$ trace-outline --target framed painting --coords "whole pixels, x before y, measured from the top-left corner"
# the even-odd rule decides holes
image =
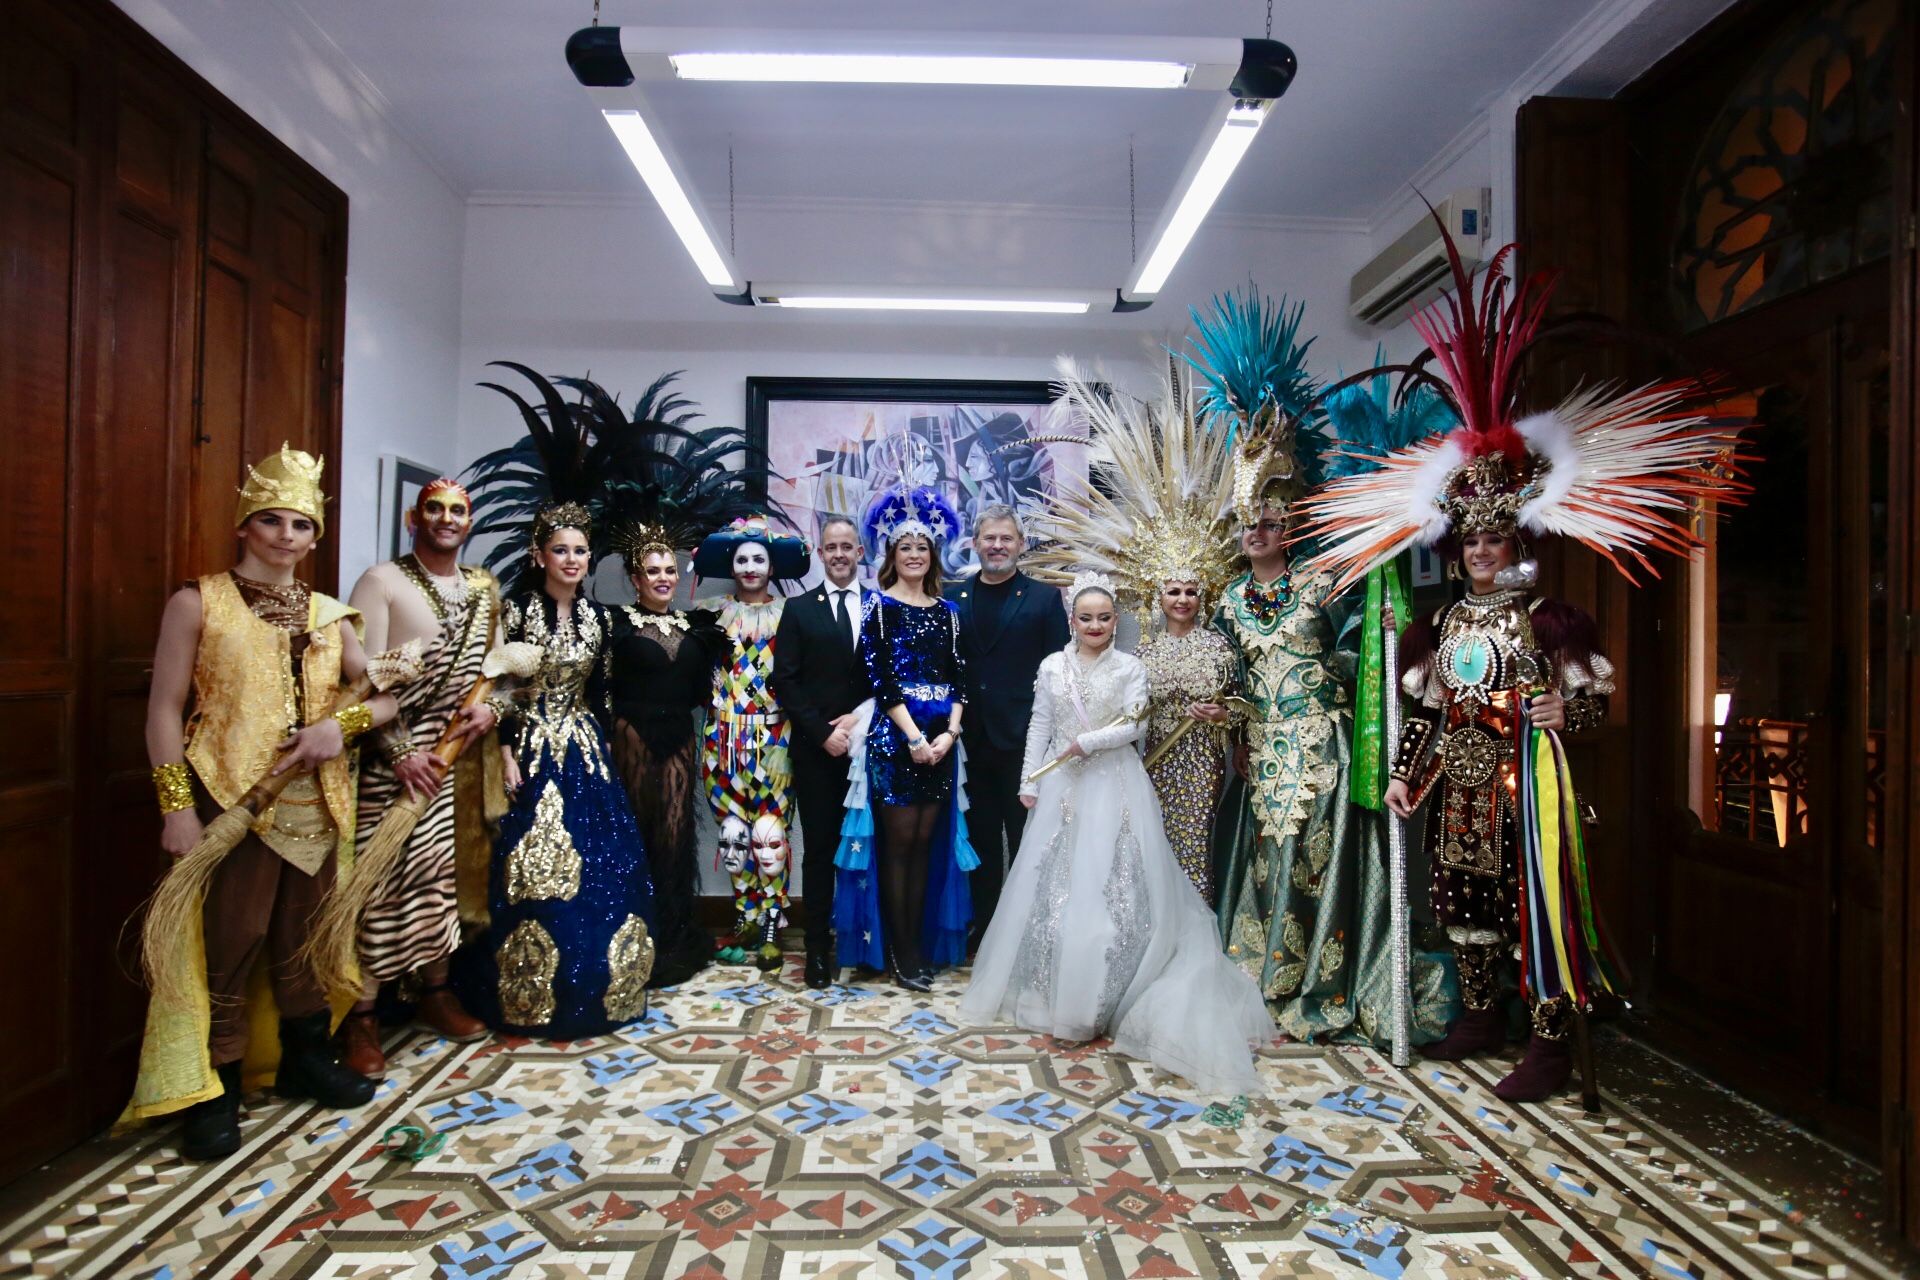
[[[421,489],[440,476],[451,473],[394,455],[381,455],[379,465],[382,499],[380,507],[380,548],[377,560],[393,560],[412,548],[406,524],[406,514],[417,502]]]
[[[746,426],[749,441],[766,452],[771,473],[768,498],[783,509],[794,528],[812,543],[825,516],[844,513],[858,521],[875,494],[902,484],[936,486],[961,515],[963,536],[942,550],[942,574],[950,580],[977,568],[970,537],[975,516],[988,507],[1002,503],[1027,516],[1037,513],[1049,496],[1088,481],[1087,449],[1062,437],[1072,426],[1048,382],[823,378],[748,378]]]

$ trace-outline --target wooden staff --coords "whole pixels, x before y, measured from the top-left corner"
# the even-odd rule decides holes
[[[404,793],[386,812],[349,872],[336,886],[321,911],[301,953],[326,991],[359,991],[358,940],[361,921],[377,889],[401,863],[407,844],[433,797]],[[500,646],[489,654],[480,674],[431,750],[442,763],[438,768],[444,783],[458,757],[474,736],[459,732],[461,713],[485,701],[500,675],[529,676],[537,670],[543,653],[538,646],[521,643]]]
[[[221,862],[242,841],[289,784],[312,770],[302,768],[267,774],[238,800],[206,825],[195,847],[173,863],[150,900],[141,933],[141,963],[146,982],[156,1002],[186,1003],[190,995],[180,980],[179,966],[172,962],[191,920],[200,915],[211,879]],[[372,676],[364,674],[336,696],[330,711],[336,713],[362,702],[373,690]],[[290,759],[290,753],[281,755],[276,767]]]

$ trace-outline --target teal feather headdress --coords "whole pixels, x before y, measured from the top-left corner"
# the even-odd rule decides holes
[[[1336,446],[1326,458],[1324,480],[1333,480],[1374,470],[1390,452],[1453,429],[1459,418],[1444,398],[1428,387],[1414,384],[1395,404],[1390,371],[1379,369],[1383,354],[1377,349],[1373,377],[1359,375],[1325,396],[1323,408]]]
[[[1313,337],[1300,338],[1305,304],[1289,305],[1284,295],[1277,303],[1249,283],[1244,293],[1233,292],[1213,297],[1209,315],[1190,308],[1197,334],[1187,339],[1195,354],[1183,356],[1204,380],[1198,403],[1202,412],[1227,432],[1235,447],[1235,509],[1243,523],[1252,521],[1262,505],[1286,506],[1324,477],[1325,457],[1332,447],[1315,381],[1305,365]]]

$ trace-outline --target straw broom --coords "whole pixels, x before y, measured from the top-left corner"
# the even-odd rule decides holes
[[[156,1002],[185,1004],[191,996],[179,980],[179,966],[170,963],[186,935],[189,922],[200,915],[212,877],[223,860],[247,836],[258,819],[290,783],[311,770],[291,769],[264,777],[232,805],[207,824],[194,848],[173,863],[150,900],[141,933],[141,962],[145,980]],[[337,712],[364,701],[373,690],[372,677],[364,674],[336,696],[330,711]]]
[[[326,991],[358,991],[361,984],[358,966],[358,938],[361,921],[376,891],[402,861],[406,847],[432,797],[404,794],[388,809],[356,860],[350,873],[336,886],[317,919],[301,955]],[[500,646],[488,654],[479,677],[462,701],[460,712],[478,705],[490,695],[496,679],[505,674],[525,678],[537,671],[542,652],[538,646],[518,642]],[[456,711],[430,753],[445,762],[440,777],[444,780],[471,738],[458,732],[460,717]]]

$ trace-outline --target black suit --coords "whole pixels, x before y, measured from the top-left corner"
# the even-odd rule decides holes
[[[786,601],[776,635],[771,688],[792,725],[790,752],[794,790],[803,836],[803,891],[808,952],[824,951],[830,937],[835,869],[833,865],[848,784],[848,757],[829,755],[822,746],[833,731],[832,721],[872,695],[871,684],[853,641],[852,626],[857,624],[862,592],[846,601],[853,620],[845,627],[835,618],[827,587],[820,585]]]
[[[1012,853],[1017,852],[1026,812],[1018,797],[1026,736],[1032,711],[1034,684],[1041,660],[1064,647],[1070,636],[1065,609],[1059,591],[1016,571],[996,627],[976,621],[972,608],[973,579],[950,585],[945,594],[958,606],[960,650],[968,671],[967,708],[963,723],[968,777],[968,831],[982,865],[971,876],[975,928],[982,931],[993,915]]]

